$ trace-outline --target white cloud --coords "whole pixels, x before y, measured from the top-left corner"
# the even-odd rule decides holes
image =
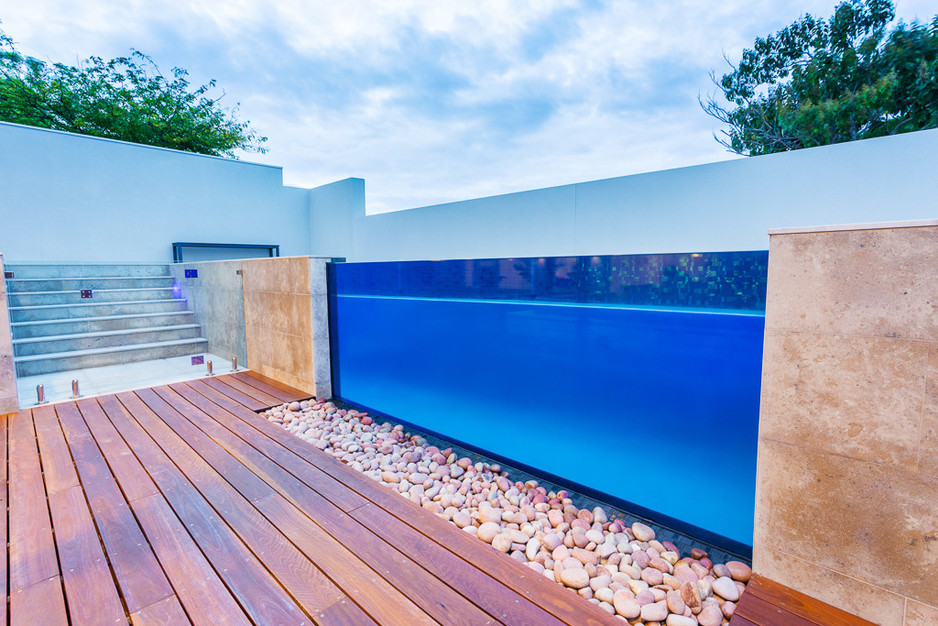
[[[271,153],[244,157],[283,166],[286,183],[310,187],[353,175],[366,178],[370,212],[702,163],[731,157],[712,138],[714,123],[697,106],[697,94],[710,90],[709,71],[724,72],[723,52],[734,58],[757,37],[774,32],[806,11],[827,17],[836,3],[829,0],[706,3],[690,0],[653,3],[630,0],[481,0],[473,3],[436,0],[347,0],[343,2],[220,0],[185,3],[140,0],[68,2],[61,0],[37,0],[3,8],[2,27],[26,53],[71,64],[92,54],[107,57],[125,54],[131,46],[151,54],[161,67],[186,66],[196,84],[217,76],[230,105],[241,102],[240,115],[270,139]],[[932,16],[933,2],[900,0],[899,14],[906,19]]]

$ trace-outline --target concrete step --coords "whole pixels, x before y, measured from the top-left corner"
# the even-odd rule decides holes
[[[81,290],[67,291],[44,291],[12,293],[8,293],[8,303],[10,307],[19,307],[64,304],[82,304],[91,301],[103,303],[129,301],[162,300],[173,298],[175,294],[173,287],[165,287],[161,288],[113,289],[94,290],[91,298],[82,298]]]
[[[179,298],[172,299],[112,302],[101,302],[87,301],[82,304],[62,304],[16,307],[9,307],[11,322],[23,322],[47,320],[61,320],[93,317],[123,315],[136,315],[150,313],[156,313],[179,312],[187,310],[185,299]]]
[[[180,312],[164,312],[124,315],[116,315],[82,318],[63,320],[59,319],[11,323],[12,335],[14,339],[20,339],[58,335],[69,335],[131,329],[172,326],[192,323],[195,315],[189,311]]]
[[[7,293],[70,291],[89,289],[95,290],[149,288],[171,288],[174,283],[174,278],[171,274],[166,276],[144,277],[96,277],[74,278],[20,278],[6,279]]]
[[[165,264],[60,264],[9,263],[4,266],[5,272],[14,272],[14,279],[37,278],[72,278],[95,277],[157,277],[171,275],[170,266]]]
[[[75,370],[137,361],[166,358],[177,356],[204,354],[207,350],[207,340],[201,337],[162,342],[158,342],[125,346],[116,346],[50,354],[14,357],[17,377],[30,376],[60,371]]]
[[[13,339],[14,357],[71,352],[100,348],[164,342],[182,339],[200,338],[200,327],[196,324],[99,332],[20,339]]]

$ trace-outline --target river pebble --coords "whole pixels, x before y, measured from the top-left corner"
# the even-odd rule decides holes
[[[450,448],[441,449],[398,426],[360,411],[339,409],[332,403],[312,400],[273,407],[261,415],[319,449],[436,514],[549,579],[575,590],[580,596],[634,624],[650,623],[671,626],[719,626],[727,623],[752,572],[750,566],[740,561],[713,564],[705,550],[697,547],[682,555],[672,542],[657,539],[655,530],[644,522],[624,520],[621,513],[612,514],[600,507],[579,509],[564,490],[550,491],[533,480],[517,483],[500,466],[461,457]]]

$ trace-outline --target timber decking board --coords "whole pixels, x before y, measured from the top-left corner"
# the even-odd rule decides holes
[[[754,574],[740,598],[731,621],[731,626],[874,626],[873,623],[756,574]]]
[[[0,417],[0,498],[10,504],[0,530],[10,541],[4,578],[10,594],[0,624],[66,623],[199,624],[301,623],[334,624],[614,624],[618,620],[555,584],[256,415],[256,410],[313,396],[247,371],[236,374],[40,407]]]

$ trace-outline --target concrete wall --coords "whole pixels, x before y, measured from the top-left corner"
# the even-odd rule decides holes
[[[934,573],[938,565],[938,260],[938,219],[915,224],[871,226],[853,229],[777,232],[771,236],[758,462],[753,570],[774,580],[880,624],[918,626],[938,623],[938,588]]]
[[[0,414],[18,411],[18,402],[11,330],[5,286],[5,280],[0,279]],[[3,254],[0,252],[0,277],[3,277]]]
[[[326,269],[327,259],[304,257],[273,259],[255,259],[242,261],[247,363],[251,369],[300,389],[313,392],[317,397],[328,398],[332,396],[329,338]]]
[[[360,208],[354,218],[353,252],[346,255],[350,261],[400,260],[715,251],[767,249],[769,228],[794,226],[935,218],[938,181],[933,169],[938,160],[938,129],[890,137],[591,182],[368,216]]]
[[[201,326],[203,335],[208,341],[208,352],[226,358],[237,357],[240,366],[248,367],[247,356],[242,281],[240,260],[173,264],[169,266],[173,273],[175,282],[188,302],[194,314],[195,322]],[[196,269],[197,277],[185,278],[186,269]]]
[[[5,123],[0,123],[0,247],[11,261],[82,262],[171,262],[173,241],[280,244],[282,255],[309,254],[309,190],[283,187],[280,168]],[[197,259],[198,251],[186,251],[186,258]]]

